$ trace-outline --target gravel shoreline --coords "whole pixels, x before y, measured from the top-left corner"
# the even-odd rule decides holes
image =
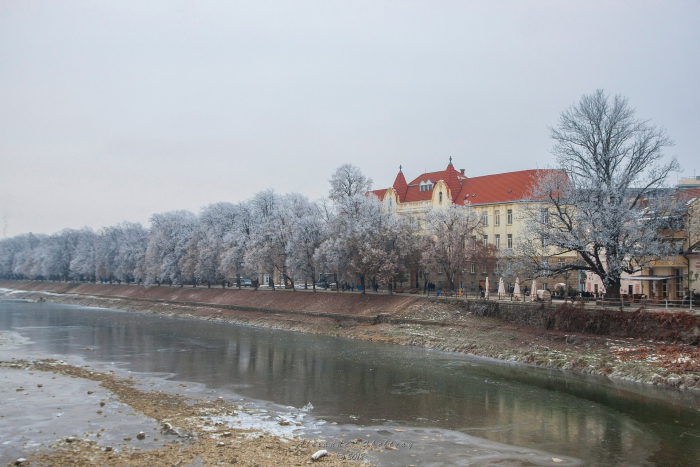
[[[0,362],[0,373],[8,390],[23,395],[40,392],[44,404],[56,403],[55,397],[71,397],[73,407],[65,407],[65,398],[61,405],[71,423],[63,423],[62,429],[71,432],[58,438],[39,432],[15,437],[26,439],[22,450],[31,452],[26,458],[12,459],[8,465],[40,466],[87,466],[99,465],[120,466],[137,465],[160,466],[196,465],[257,465],[261,466],[302,465],[310,463],[320,441],[272,434],[264,430],[235,428],[235,420],[247,413],[248,408],[223,399],[194,398],[159,390],[146,390],[138,387],[139,381],[117,376],[111,372],[102,372],[53,360],[14,360]],[[329,451],[320,464],[330,466],[358,465],[358,461],[346,459],[350,457],[365,458],[368,450],[358,443],[354,444],[347,440],[343,452]],[[137,424],[132,413],[124,417],[124,406],[140,414],[145,423]],[[75,390],[90,387],[86,397],[75,398]],[[47,431],[59,425],[44,422],[37,425]],[[284,419],[278,424],[287,426],[295,424]],[[114,426],[109,423],[119,417],[123,419]],[[93,419],[80,424],[81,417]],[[99,387],[87,386],[90,382],[98,383]],[[49,443],[41,442],[48,437],[54,440]],[[82,431],[80,425],[92,428]]]

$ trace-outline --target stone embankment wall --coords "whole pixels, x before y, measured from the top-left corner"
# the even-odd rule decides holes
[[[579,305],[563,304],[556,306],[550,303],[514,302],[502,302],[477,300],[468,302],[467,309],[477,316],[487,316],[494,317],[522,325],[574,333],[582,333],[620,337],[632,337],[685,343],[700,346],[700,315],[695,315],[685,312],[673,312],[621,311],[617,309],[587,309]]]

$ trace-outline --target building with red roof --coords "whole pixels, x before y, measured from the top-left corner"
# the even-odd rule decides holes
[[[523,217],[520,211],[529,203],[536,201],[531,193],[536,181],[552,172],[552,170],[527,170],[475,177],[469,177],[464,169],[455,170],[451,157],[445,170],[424,173],[408,182],[405,177],[401,166],[392,186],[370,192],[384,204],[385,208],[406,217],[422,226],[424,214],[433,209],[447,208],[451,205],[468,205],[474,207],[482,221],[483,237],[478,240],[485,245],[493,245],[506,253],[511,252],[523,231]],[[484,285],[485,277],[490,273],[493,280],[493,271],[483,271],[479,268],[472,267],[471,273],[464,274],[459,286],[467,291],[476,291],[479,284]],[[548,285],[553,288],[554,280]],[[498,284],[496,279],[490,284]]]

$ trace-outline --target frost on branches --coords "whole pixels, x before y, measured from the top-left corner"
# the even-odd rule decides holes
[[[555,142],[553,150],[558,170],[542,171],[537,184],[531,190],[531,202],[525,214],[527,240],[520,243],[521,254],[540,275],[557,275],[568,270],[589,271],[602,279],[608,297],[619,297],[622,273],[635,274],[665,255],[678,253],[680,245],[670,239],[669,233],[680,227],[684,206],[664,184],[669,173],[680,169],[675,159],[664,162],[663,150],[673,144],[664,131],[643,120],[637,119],[626,98],[618,95],[611,98],[599,89],[594,94],[584,95],[579,103],[562,112],[557,127],[549,129]],[[559,262],[557,256],[571,252],[576,253],[576,261]]]
[[[482,255],[483,243],[478,241],[483,235],[481,222],[479,217],[470,206],[451,205],[450,208],[433,210],[426,214],[427,232],[424,238],[421,261],[428,269],[436,271],[443,271],[447,279],[450,290],[455,291],[455,279],[458,273],[468,270],[473,262],[482,261]]]

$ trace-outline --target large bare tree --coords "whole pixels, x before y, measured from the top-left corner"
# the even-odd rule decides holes
[[[444,272],[450,290],[455,291],[455,279],[460,271],[466,271],[472,262],[476,261],[481,248],[471,238],[482,235],[482,223],[471,206],[452,205],[448,208],[432,210],[426,214],[427,227],[421,261],[424,266],[430,270]]]
[[[533,201],[526,212],[527,240],[521,243],[522,253],[533,261],[533,267],[542,275],[554,276],[569,270],[589,271],[601,278],[608,297],[619,297],[622,273],[637,273],[660,257],[675,253],[679,246],[663,234],[676,228],[681,218],[681,204],[670,189],[665,188],[666,176],[680,168],[675,159],[665,160],[664,149],[674,145],[664,130],[636,117],[626,98],[619,95],[612,97],[599,90],[592,94],[582,96],[580,101],[561,113],[557,127],[550,128],[558,170],[543,171],[531,193]],[[576,252],[576,261],[562,261],[563,254]]]

